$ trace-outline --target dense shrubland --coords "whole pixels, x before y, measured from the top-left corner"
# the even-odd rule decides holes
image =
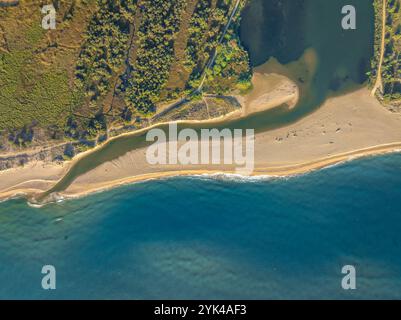
[[[401,98],[401,70],[400,66],[401,62],[401,23],[400,0],[389,0],[387,7],[387,24],[388,26],[386,30],[385,45],[384,58],[382,70],[383,70],[382,75],[384,83],[384,98],[393,101],[399,101]]]
[[[118,71],[123,63],[129,38],[129,21],[135,13],[136,7],[136,1],[108,0],[98,0],[99,9],[93,17],[88,27],[85,43],[80,53],[77,63],[76,77],[78,86],[83,88],[85,95],[91,102],[95,102],[101,97],[107,94],[110,89],[110,79],[114,73]]]
[[[34,0],[10,13],[0,9],[0,128],[2,135],[12,144],[24,147],[34,144],[38,140],[36,128],[42,128],[48,139],[71,142],[65,152],[69,158],[73,153],[72,144],[77,151],[82,151],[107,138],[109,126],[117,127],[126,125],[134,128],[146,124],[158,107],[173,95],[162,94],[171,75],[173,63],[183,68],[185,75],[179,75],[181,85],[167,89],[178,97],[184,97],[198,87],[203,75],[207,75],[203,90],[208,93],[225,93],[235,89],[245,89],[249,86],[250,70],[247,53],[242,48],[238,39],[239,13],[221,44],[219,40],[236,1],[230,0],[67,0],[53,1],[58,13],[57,30],[45,32],[37,22],[42,18],[37,8],[43,1]],[[18,16],[24,22],[19,25],[21,36],[11,35],[9,31],[17,28],[11,22]],[[210,69],[205,69],[214,53],[217,53],[215,62]],[[178,42],[182,54],[178,57],[175,51]],[[202,99],[202,92],[192,97]],[[183,14],[187,28],[183,28]],[[246,3],[242,0],[241,7]]]
[[[401,9],[401,0],[387,0],[386,13],[386,22],[385,39],[384,58],[382,68],[382,72],[383,92],[380,93],[380,97],[384,103],[394,106],[399,106],[401,103]],[[383,0],[375,0],[374,4],[375,8],[375,53],[374,58],[372,61],[372,71],[369,73],[371,80],[372,85],[376,79],[376,73],[378,69],[378,64],[380,59],[382,28],[382,10]]]
[[[217,1],[199,1],[191,21],[189,32],[190,32],[189,40],[187,44],[187,55],[185,65],[191,71],[187,86],[189,89],[198,87],[201,76],[207,63],[212,56],[218,45],[219,39],[224,27],[228,21],[229,10],[230,8],[229,1],[223,0]],[[214,2],[216,6],[212,8],[212,3]]]

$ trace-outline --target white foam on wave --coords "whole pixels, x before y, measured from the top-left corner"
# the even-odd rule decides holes
[[[65,201],[65,198],[62,196],[58,194],[52,194],[47,200],[41,203],[35,203],[28,200],[27,202],[28,206],[32,207],[33,208],[41,208],[49,204],[56,203],[61,203]]]
[[[338,167],[339,166],[343,165],[349,162],[351,162],[357,159],[359,157],[354,156],[350,156],[348,159],[336,162],[332,164],[328,165],[325,166],[318,170],[324,171],[322,170],[327,170]]]
[[[0,204],[4,202],[5,202],[18,199],[23,198],[27,195],[24,193],[18,193],[16,194],[15,194],[11,196],[0,200]]]
[[[205,173],[205,174],[190,175],[189,178],[194,178],[200,180],[218,180],[225,181],[242,182],[247,183],[251,182],[270,181],[274,179],[287,179],[291,176],[285,176],[287,177],[281,176],[269,175],[247,176],[239,174],[225,173],[215,173],[209,174]]]
[[[45,202],[41,204],[33,203],[28,201],[28,206],[35,208],[41,208],[46,205],[52,203],[61,203],[67,200],[77,199],[91,195],[106,192],[106,191],[128,185],[132,185],[146,183],[152,181],[168,180],[172,179],[181,178],[187,179],[190,178],[207,181],[213,180],[228,181],[240,183],[252,183],[275,180],[288,180],[306,175],[316,171],[319,171],[333,168],[367,156],[353,155],[344,160],[323,167],[318,169],[314,169],[301,173],[281,176],[275,175],[267,175],[247,176],[239,174],[220,172],[222,173],[210,173],[187,175],[181,175],[179,174],[169,177],[151,178],[139,181],[133,182],[122,183],[118,185],[108,187],[91,192],[89,194],[68,196],[64,197],[58,194],[54,194]],[[0,203],[13,199],[23,197],[24,193],[7,199],[0,200]],[[396,153],[401,152],[401,149],[395,149],[385,153]]]
[[[41,204],[33,203],[29,201],[27,201],[27,205],[32,208],[39,209],[45,206],[48,203]]]

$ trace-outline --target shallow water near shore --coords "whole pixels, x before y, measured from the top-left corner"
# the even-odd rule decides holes
[[[219,298],[223,299],[252,298],[333,298],[348,299],[371,298],[401,298],[401,235],[399,231],[401,223],[401,153],[357,160],[312,173],[285,179],[243,180],[200,177],[194,178],[178,178],[140,183],[79,199],[48,205],[40,209],[29,207],[23,199],[0,203],[0,298],[181,298]],[[41,267],[48,264],[55,265],[57,272],[57,288],[54,292],[41,290]],[[355,265],[357,272],[357,291],[344,291],[341,287],[341,268],[345,265]]]

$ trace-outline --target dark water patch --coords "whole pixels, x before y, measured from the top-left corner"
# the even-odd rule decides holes
[[[242,41],[247,50],[249,51],[252,65],[255,66],[265,63],[270,57],[276,57],[282,65],[298,59],[308,46],[307,40],[305,36],[306,28],[306,23],[305,19],[306,11],[306,1],[302,0],[291,0],[287,1],[277,0],[253,0],[245,9],[243,13],[240,32]]]
[[[373,52],[373,6],[372,1],[362,0],[333,0],[329,1],[321,0],[253,0],[243,12],[240,33],[242,42],[249,51],[253,67],[262,64],[272,57],[277,58],[280,63],[285,64],[298,59],[306,49],[311,47],[316,50],[322,62],[322,66],[332,65],[337,66],[342,63],[357,70],[359,65],[358,61],[362,59],[365,66],[370,65],[365,62],[369,61]],[[341,26],[342,15],[341,10],[346,4],[355,6],[357,13],[357,30],[343,30]],[[360,75],[364,74],[367,70],[356,72]],[[364,82],[366,77],[362,79],[355,79]]]
[[[304,87],[301,93],[301,101],[295,109],[277,118],[272,115],[277,123],[286,123],[299,119],[316,110],[330,97],[342,94],[359,88],[366,82],[371,60],[373,53],[374,29],[374,10],[372,1],[362,0],[255,0],[250,2],[243,14],[241,28],[241,41],[250,53],[252,65],[257,66],[263,64],[273,57],[283,64],[303,63],[301,57],[304,52],[312,50],[318,62],[312,78],[306,86],[302,77],[296,74],[288,74],[300,87]],[[343,30],[341,23],[344,16],[341,12],[344,5],[352,5],[356,8],[357,30]],[[259,121],[270,121],[267,117]]]
[[[19,4],[19,0],[14,0],[16,1],[0,1],[0,7],[13,7],[18,5]]]
[[[311,81],[310,92],[303,92],[304,95],[315,96],[306,104],[301,103],[298,107],[304,115],[316,109],[334,92],[338,92],[358,84],[363,84],[367,79],[371,59],[373,55],[374,13],[372,1],[362,0],[329,0],[253,0],[243,13],[241,28],[241,40],[250,53],[252,65],[257,66],[263,64],[274,56],[282,65],[299,59],[306,49],[313,50],[316,55],[318,63],[314,77]],[[356,8],[357,18],[357,30],[343,30],[341,23],[344,16],[341,12],[344,5],[352,5]]]

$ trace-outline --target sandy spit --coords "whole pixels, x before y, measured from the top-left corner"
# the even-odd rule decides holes
[[[286,176],[300,174],[359,157],[393,152],[401,150],[401,115],[389,112],[372,96],[366,87],[345,95],[328,99],[321,108],[295,123],[281,128],[256,134],[255,139],[255,169],[252,176]],[[80,176],[65,190],[58,196],[65,197],[77,197],[104,190],[124,184],[174,176],[224,173],[228,174],[235,173],[234,166],[214,165],[184,165],[155,166],[147,163],[144,149],[136,149],[110,162],[104,163],[96,168]],[[0,172],[0,200],[21,195],[31,196],[49,189],[65,174],[70,166],[91,151],[87,151],[72,161],[63,165],[38,163],[32,163],[23,167]],[[242,111],[228,115],[227,119],[240,117],[285,103],[292,107],[298,97],[298,92],[290,81],[282,76],[258,74],[254,85],[257,90],[244,97]],[[274,83],[262,91],[260,83]],[[195,123],[183,121],[180,123]],[[223,120],[215,119],[210,122]]]

